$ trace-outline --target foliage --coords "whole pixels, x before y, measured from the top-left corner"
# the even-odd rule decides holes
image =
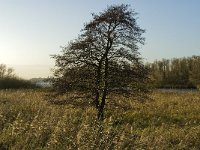
[[[22,79],[18,78],[14,73],[14,69],[10,68],[9,68],[5,65],[4,64],[0,64],[0,89],[12,89],[27,88],[32,88],[36,87],[36,85],[31,83],[32,82]]]
[[[84,92],[87,97],[91,97],[95,106],[98,111],[98,118],[103,118],[103,110],[105,106],[107,95],[116,91],[120,92],[125,91],[130,94],[134,94],[147,91],[147,87],[145,90],[145,83],[148,77],[148,70],[143,64],[139,56],[138,49],[139,49],[138,44],[143,44],[145,39],[141,36],[145,31],[139,27],[136,22],[136,14],[133,10],[129,10],[128,5],[123,5],[110,6],[104,11],[97,14],[93,14],[93,19],[88,23],[86,23],[84,28],[78,38],[70,43],[67,47],[63,47],[62,55],[54,55],[53,57],[56,61],[56,67],[54,72],[53,85],[59,92],[63,92],[75,90]],[[142,86],[138,86],[141,82]]]
[[[32,88],[36,88],[37,86],[29,81],[27,80],[22,79],[15,77],[10,78],[6,77],[8,78],[0,78],[0,89],[16,89],[25,88],[23,89]]]
[[[194,56],[191,62],[191,69],[189,79],[193,84],[197,86],[197,88],[200,88],[200,57],[198,56]]]
[[[193,57],[175,58],[170,60],[168,59],[164,59],[160,61],[155,61],[152,63],[147,64],[151,71],[151,78],[155,81],[153,82],[156,87],[163,88],[194,88],[199,86],[200,84],[200,68],[199,70],[200,64],[200,57],[198,56],[191,56]]]
[[[133,98],[126,99],[122,96],[118,95],[113,95],[113,99],[106,105],[105,112],[106,110],[105,118],[103,122],[96,121],[96,115],[93,107],[86,107],[78,108],[71,105],[57,105],[49,103],[44,100],[46,94],[44,91],[36,90],[0,90],[0,149],[27,149],[31,150],[38,149],[50,149],[54,150],[75,149],[86,150],[95,149],[157,149],[161,150],[170,149],[192,149],[196,150],[200,149],[200,104],[200,94],[197,92],[175,93],[166,93],[156,92],[151,95],[153,101],[148,101],[144,103],[137,101],[133,101]],[[116,109],[116,107],[120,107],[120,109]]]

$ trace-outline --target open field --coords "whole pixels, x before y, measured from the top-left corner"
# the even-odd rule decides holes
[[[119,96],[114,98],[118,105],[107,104],[106,114],[106,119],[102,122],[95,121],[96,115],[96,111],[91,107],[86,107],[78,108],[67,105],[57,105],[51,104],[44,99],[46,99],[44,91],[29,90],[2,91],[0,93],[0,149],[24,150],[47,149],[59,150],[66,149],[78,149],[82,150],[99,149],[161,149],[182,149],[186,150],[191,149],[195,150],[200,150],[200,93],[196,92],[178,93],[168,93],[154,92],[151,96],[153,100],[142,103],[130,99],[126,102]],[[124,108],[119,108],[121,104]]]

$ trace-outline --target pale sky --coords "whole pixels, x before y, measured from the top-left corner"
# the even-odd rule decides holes
[[[57,54],[61,51],[60,46],[65,46],[71,40],[77,37],[85,22],[91,21],[91,13],[97,13],[105,9],[108,5],[125,3],[126,4],[130,4],[132,9],[139,13],[138,18],[138,23],[142,29],[146,29],[144,36],[146,39],[146,44],[140,48],[140,52],[145,61],[149,61],[151,62],[156,59],[179,57],[196,55],[200,55],[200,0],[81,0],[4,0],[0,0],[0,62],[14,68],[17,75],[26,79],[36,77],[46,77],[50,75],[50,70],[54,65],[54,60],[50,58],[50,54]]]

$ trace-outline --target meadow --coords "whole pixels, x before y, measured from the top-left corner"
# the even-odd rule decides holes
[[[110,150],[114,149],[119,150],[130,149],[153,149],[164,150],[169,149],[196,150],[200,149],[200,92],[186,92],[182,93],[170,92],[162,92],[156,91],[151,94],[151,100],[140,102],[131,98],[126,99],[120,96],[113,96],[106,105],[105,118],[103,121],[96,121],[96,110],[92,107],[86,105],[81,107],[76,107],[72,105],[63,105],[53,104],[48,101],[47,92],[39,90],[0,90],[0,149],[4,150],[8,149],[13,150],[67,150],[73,149],[86,150]]]

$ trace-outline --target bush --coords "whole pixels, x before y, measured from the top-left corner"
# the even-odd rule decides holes
[[[15,89],[26,88],[24,89],[29,88],[36,88],[37,86],[29,81],[27,80],[22,79],[15,77],[6,77],[4,78],[0,78],[0,89]]]

